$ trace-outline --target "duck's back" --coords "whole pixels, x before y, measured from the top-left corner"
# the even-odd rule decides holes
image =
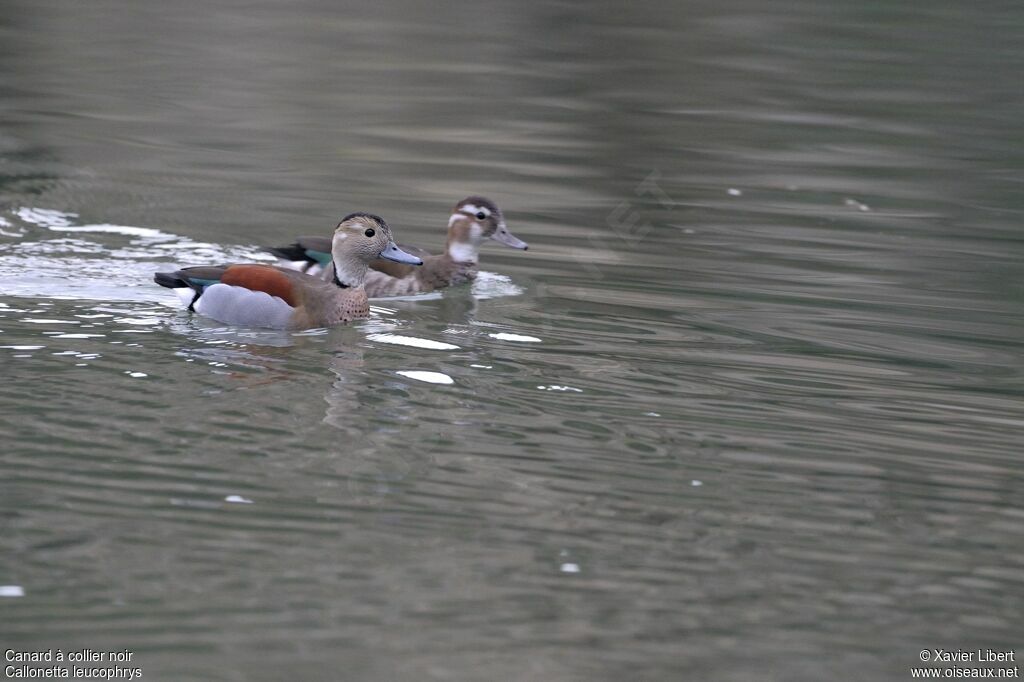
[[[375,261],[367,274],[365,285],[368,296],[373,298],[382,297],[400,296],[432,291],[436,289],[472,281],[477,273],[477,263],[462,263],[453,261],[447,254],[433,255],[426,254],[421,250],[417,250],[417,254],[423,261],[423,265],[415,268],[405,266],[405,271],[394,268],[378,269]]]

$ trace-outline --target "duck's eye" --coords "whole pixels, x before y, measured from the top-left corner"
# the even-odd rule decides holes
[[[373,237],[375,234],[375,230],[372,228],[367,228],[364,233],[366,237]]]
[[[483,212],[481,211],[476,214],[476,218],[479,220],[483,220],[488,216]]]

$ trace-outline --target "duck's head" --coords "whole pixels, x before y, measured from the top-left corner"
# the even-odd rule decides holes
[[[470,196],[457,203],[449,221],[448,252],[452,259],[461,262],[477,262],[479,246],[487,239],[491,239],[510,247],[523,250],[528,249],[528,244],[514,236],[507,228],[501,211],[490,199],[478,196]]]
[[[382,258],[413,265],[423,265],[423,259],[400,250],[393,240],[389,225],[380,217],[370,213],[357,212],[349,215],[342,219],[336,228],[332,240],[332,257],[335,268],[335,281],[341,286],[357,286],[362,284],[369,263],[378,258]]]

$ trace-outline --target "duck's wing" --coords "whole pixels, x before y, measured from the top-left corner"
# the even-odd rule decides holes
[[[287,328],[291,325],[295,313],[304,299],[303,287],[322,285],[318,280],[294,271],[262,264],[230,265],[225,269],[218,282],[205,288],[194,304],[194,311],[226,324],[252,327]]]
[[[283,268],[261,264],[237,264],[231,265],[189,267],[172,272],[159,272],[154,274],[154,282],[168,288],[190,288],[196,292],[189,306],[190,310],[208,288],[216,284],[223,284],[256,292],[262,292],[281,299],[291,306],[297,305],[300,287],[319,281],[304,274]]]
[[[264,247],[265,251],[285,260],[293,262],[305,262],[310,265],[315,264],[323,266],[331,261],[332,239],[328,237],[311,236],[300,237],[293,243],[277,247]]]
[[[399,263],[389,260],[377,258],[368,265],[372,269],[393,277],[401,279],[411,275],[421,266],[417,266]],[[404,244],[397,244],[398,248],[407,253],[418,257],[426,263],[428,258],[432,256],[429,252],[421,248]]]
[[[305,284],[318,284],[319,281],[306,275],[290,270],[273,266],[260,264],[230,265],[223,273],[219,281],[223,284],[246,289],[255,292],[262,292],[281,299],[293,308],[298,305],[299,296],[299,289]]]
[[[225,271],[232,266],[226,265],[218,266],[198,266],[181,269],[174,272],[159,272],[154,274],[154,281],[159,285],[170,288],[192,288],[201,293],[202,288],[220,281]]]
[[[230,266],[225,264],[218,266],[199,266],[186,268],[171,272],[158,272],[154,274],[154,281],[161,286],[173,289],[192,289],[194,293],[189,300],[184,294],[179,294],[188,305],[189,310],[194,310],[194,305],[207,287],[220,282],[222,277]]]

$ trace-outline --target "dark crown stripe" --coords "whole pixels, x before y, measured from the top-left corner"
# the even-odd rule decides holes
[[[339,225],[355,218],[367,218],[376,222],[385,227],[387,227],[387,223],[378,215],[365,212],[354,212],[344,217],[339,223]]]
[[[460,211],[463,211],[465,205],[470,204],[487,208],[492,215],[500,215],[500,209],[490,200],[485,197],[475,195],[466,198],[459,202],[456,208]]]

